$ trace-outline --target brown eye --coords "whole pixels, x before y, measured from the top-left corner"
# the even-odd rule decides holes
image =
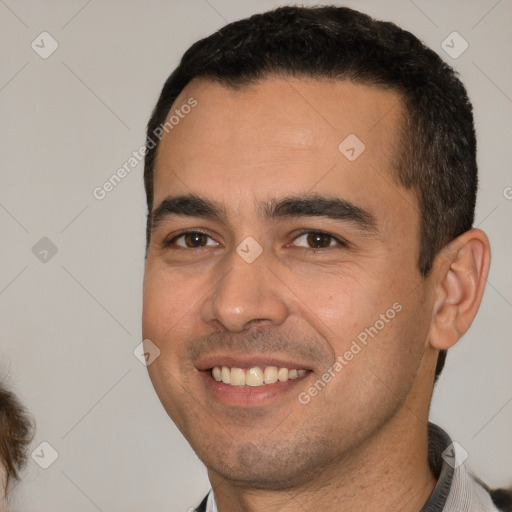
[[[334,236],[327,233],[319,232],[306,232],[296,238],[294,242],[296,246],[297,245],[304,247],[305,245],[309,248],[316,249],[321,249],[330,247],[336,245],[342,245]]]
[[[211,237],[201,232],[186,232],[176,237],[172,240],[166,245],[173,245],[184,248],[197,248],[209,246],[214,246],[219,245],[211,239]]]
[[[307,235],[307,240],[309,245],[315,248],[322,248],[329,247],[332,241],[332,236],[322,233],[312,233]]]
[[[202,233],[188,233],[184,235],[184,241],[187,247],[194,247],[205,246],[207,243],[207,239],[208,237]]]

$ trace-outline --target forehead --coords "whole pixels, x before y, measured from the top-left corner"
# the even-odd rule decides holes
[[[183,109],[179,121],[162,139],[156,160],[154,182],[154,206],[171,193],[195,193],[230,203],[254,199],[261,201],[279,194],[279,189],[288,194],[310,192],[342,195],[363,205],[391,193],[402,195],[407,193],[393,179],[395,156],[399,143],[402,103],[398,93],[378,87],[345,81],[273,77],[235,89],[213,81],[195,80],[184,89],[172,107],[168,119],[192,99],[198,103],[193,109]]]

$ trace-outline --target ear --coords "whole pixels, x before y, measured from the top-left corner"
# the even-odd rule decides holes
[[[479,308],[484,291],[490,264],[490,246],[489,241],[485,233],[478,229],[471,229],[458,237],[445,247],[436,258],[433,275],[435,282],[435,300],[429,339],[430,345],[436,349],[443,350],[450,348],[464,335],[469,328]]]

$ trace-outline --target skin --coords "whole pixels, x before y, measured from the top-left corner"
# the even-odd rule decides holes
[[[0,459],[0,512],[4,512],[7,510],[6,507],[6,487],[7,473],[4,466],[3,462]]]
[[[144,278],[143,336],[159,347],[160,355],[148,368],[150,378],[165,409],[207,467],[220,512],[231,510],[317,510],[339,504],[340,510],[420,510],[436,483],[427,463],[427,422],[438,350],[451,347],[468,328],[479,306],[489,264],[489,244],[481,230],[470,230],[447,246],[437,257],[431,277],[423,279],[417,268],[419,221],[416,196],[395,182],[393,170],[402,111],[399,95],[391,91],[349,82],[290,78],[269,78],[236,91],[211,81],[195,80],[184,89],[172,110],[194,96],[198,106],[161,140],[154,175],[154,210],[168,197],[193,194],[217,203],[225,209],[223,218],[177,215],[161,219],[152,230]],[[197,363],[211,354],[257,357],[276,357],[298,362],[310,371],[287,392],[273,400],[241,405],[227,404],[209,392]],[[348,221],[316,216],[266,218],[259,205],[286,197],[312,195],[346,200],[368,212],[376,222],[373,231]],[[298,400],[350,347],[364,329],[374,325],[397,302],[402,308],[306,406]],[[365,151],[350,162],[337,147],[351,133],[365,143]],[[235,250],[249,235],[259,243],[263,253],[252,263],[247,263]],[[198,230],[208,235],[190,248],[177,236],[184,230]],[[302,231],[330,233],[320,249]]]

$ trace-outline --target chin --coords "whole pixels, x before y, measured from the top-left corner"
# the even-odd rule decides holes
[[[255,445],[249,442],[230,446],[228,449],[210,448],[203,455],[200,451],[196,452],[210,472],[216,473],[223,478],[232,482],[257,489],[283,490],[303,485],[311,480],[312,474],[332,459],[333,455],[332,449],[327,449],[326,443],[322,443],[322,449],[318,450],[319,446],[314,447],[315,442],[308,441],[305,446],[293,441],[288,443],[266,444]]]

